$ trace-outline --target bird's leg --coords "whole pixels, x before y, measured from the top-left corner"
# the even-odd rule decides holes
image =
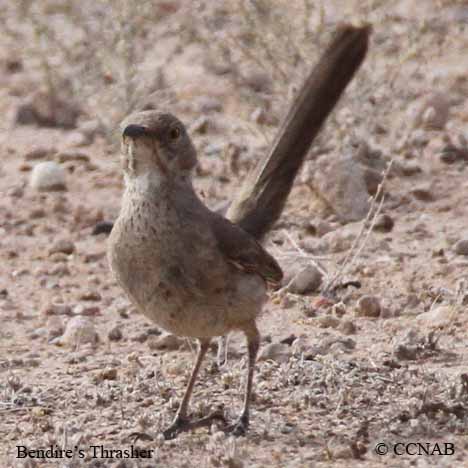
[[[245,388],[243,408],[239,418],[234,425],[227,430],[236,436],[245,435],[249,425],[249,413],[254,374],[256,359],[260,343],[260,336],[255,322],[252,322],[243,330],[247,338],[248,352],[248,369],[247,380]]]
[[[228,343],[228,335],[224,335],[218,338],[217,363],[217,365],[219,369],[223,367],[227,363]]]
[[[194,385],[200,369],[203,360],[208,350],[209,345],[209,341],[204,341],[200,340],[197,356],[193,369],[183,397],[175,417],[169,428],[165,430],[163,434],[166,439],[172,439],[180,432],[184,430],[184,426],[187,426],[188,422],[187,413],[190,400]]]
[[[191,430],[199,427],[208,426],[216,419],[224,420],[223,415],[218,412],[204,418],[191,422],[189,421],[187,416],[188,408],[193,388],[203,360],[208,350],[210,342],[209,340],[199,340],[199,348],[195,364],[194,366],[188,383],[183,397],[175,417],[171,424],[163,433],[166,440],[175,438],[179,433]]]

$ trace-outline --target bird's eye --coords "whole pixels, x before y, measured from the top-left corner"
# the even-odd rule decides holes
[[[179,127],[175,127],[170,130],[170,138],[173,140],[179,139],[181,132]]]

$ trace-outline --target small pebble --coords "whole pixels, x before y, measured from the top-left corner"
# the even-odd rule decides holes
[[[60,336],[64,333],[64,326],[62,321],[60,317],[56,315],[49,317],[49,318],[47,322],[47,330],[48,334],[47,337],[48,341],[49,341]]]
[[[70,255],[75,252],[75,246],[72,241],[67,240],[63,239],[55,242],[49,249],[49,255],[52,255],[58,253],[62,253],[66,255]]]
[[[72,310],[70,306],[66,304],[56,303],[50,303],[42,310],[42,314],[46,316],[62,315],[66,315],[68,316],[72,315]]]
[[[381,310],[380,299],[375,296],[365,295],[367,296],[363,296],[358,300],[357,305],[355,312],[356,316],[367,317],[379,317]]]
[[[88,344],[96,345],[99,341],[99,337],[91,320],[82,316],[77,316],[70,319],[66,325],[65,331],[60,341],[63,344],[67,344],[71,346],[78,346]]]
[[[416,322],[424,326],[425,329],[430,328],[437,328],[449,325],[453,322],[457,314],[456,308],[454,306],[446,305],[442,305],[426,312],[419,314],[416,318]]]
[[[270,360],[274,361],[278,363],[287,363],[291,355],[291,348],[287,344],[277,343],[273,343],[265,346],[261,351],[258,358],[259,361],[263,361]]]
[[[329,314],[318,317],[316,320],[317,325],[321,328],[338,328],[340,321],[339,319]]]
[[[151,350],[177,350],[181,348],[181,347],[185,345],[185,340],[175,335],[166,333],[154,338],[148,341],[148,345]]]
[[[454,252],[459,255],[468,256],[468,239],[462,239],[455,243],[455,244],[453,248]]]
[[[55,158],[57,162],[62,163],[66,163],[71,161],[76,162],[82,162],[86,163],[90,161],[90,157],[87,153],[70,149],[66,150],[60,152],[56,154]]]
[[[40,191],[61,191],[66,190],[66,178],[64,169],[58,164],[52,161],[38,163],[33,169],[30,178],[30,184],[33,189]]]
[[[50,155],[54,154],[56,150],[53,148],[43,148],[39,147],[32,150],[28,152],[24,155],[24,159],[27,161],[34,161],[43,159],[47,159]]]
[[[290,292],[297,294],[305,294],[309,293],[314,292],[319,288],[322,282],[323,275],[314,265],[309,264],[297,274],[290,283],[288,288]]]
[[[411,195],[418,200],[426,202],[429,202],[434,201],[435,197],[431,189],[427,187],[421,186],[423,187],[416,187],[410,191]]]
[[[85,292],[81,294],[79,298],[80,300],[89,301],[100,301],[102,298],[99,292],[95,291],[85,291]]]
[[[115,326],[109,331],[108,335],[108,339],[111,341],[120,341],[123,337],[122,331],[120,326]]]
[[[386,232],[385,233],[389,232],[393,229],[394,225],[394,221],[392,217],[386,214],[379,214],[373,227],[374,231],[382,232]]]
[[[338,331],[339,331],[345,335],[350,335],[355,334],[357,329],[356,328],[355,324],[350,320],[343,320],[338,327]]]
[[[116,380],[118,376],[118,373],[116,368],[108,368],[103,370],[98,373],[95,379],[97,381],[112,380]]]

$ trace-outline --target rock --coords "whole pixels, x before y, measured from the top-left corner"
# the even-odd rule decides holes
[[[282,344],[286,344],[289,346],[291,346],[297,339],[297,337],[293,334],[291,334],[286,337],[282,339],[281,339],[280,343]]]
[[[47,322],[47,337],[48,341],[50,341],[60,336],[64,333],[64,326],[62,321],[60,317],[56,315],[52,316],[50,316]]]
[[[260,125],[263,125],[267,123],[267,116],[264,109],[261,107],[256,107],[250,116],[250,120]]]
[[[179,349],[185,345],[185,340],[175,335],[173,335],[168,333],[164,333],[159,336],[152,338],[148,343],[148,345],[151,350],[166,350],[170,351]]]
[[[105,135],[106,132],[104,127],[99,120],[90,120],[84,122],[80,124],[78,129],[87,139],[90,143],[94,140],[97,135]]]
[[[101,296],[99,292],[90,290],[89,290],[82,293],[79,298],[80,300],[89,301],[99,301],[101,300]]]
[[[24,155],[24,159],[27,161],[35,161],[37,160],[46,159],[55,153],[55,148],[46,148],[38,147],[28,152]]]
[[[418,148],[423,148],[427,145],[430,140],[430,135],[425,130],[421,129],[416,129],[411,132],[408,136],[407,140],[405,144],[408,147],[413,148],[411,147]]]
[[[6,194],[10,197],[21,198],[24,196],[24,191],[23,187],[19,186],[14,186],[16,187],[11,187],[11,188],[7,190]]]
[[[323,276],[321,272],[312,264],[308,264],[297,274],[294,277],[290,283],[288,288],[290,292],[297,294],[305,294],[316,291],[320,287],[322,280]]]
[[[453,248],[454,252],[459,255],[468,256],[468,239],[462,239],[455,243],[455,244]]]
[[[208,96],[199,96],[196,102],[196,109],[200,113],[221,112],[222,108],[222,104],[221,104],[220,100],[214,97]]]
[[[418,163],[414,162],[400,162],[395,170],[402,175],[406,177],[409,177],[422,173],[422,171],[421,167]]]
[[[355,316],[366,317],[379,317],[381,310],[380,299],[375,296],[365,295],[358,300],[357,305],[355,312]]]
[[[60,252],[56,252],[58,253],[49,254],[49,257],[50,261],[58,263],[59,262],[67,262],[68,260],[68,255]]]
[[[253,90],[256,92],[266,93],[270,93],[272,89],[272,82],[270,74],[269,74],[260,68],[256,66],[248,66],[242,71],[243,82]]]
[[[402,337],[396,338],[393,347],[393,354],[397,360],[415,360],[421,358],[426,358],[432,356],[437,350],[437,340],[432,332],[426,335],[422,335],[414,329],[408,329]]]
[[[52,161],[46,161],[38,164],[34,167],[30,177],[30,184],[33,189],[40,191],[59,191],[66,190],[66,182],[64,169],[56,163]]]
[[[104,252],[89,252],[85,254],[83,258],[84,263],[94,263],[106,257],[106,253]]]
[[[424,325],[425,329],[428,328],[436,328],[446,326],[453,322],[457,314],[457,309],[453,306],[447,305],[443,305],[434,308],[430,311],[419,314],[416,318],[416,320],[419,324]]]
[[[422,127],[429,130],[442,130],[448,122],[451,104],[448,94],[438,92],[437,93],[433,93],[425,98],[422,103],[419,104],[419,108],[414,121],[414,127]]]
[[[29,214],[29,219],[37,219],[44,218],[46,215],[44,208],[33,208]]]
[[[95,381],[100,382],[106,380],[116,380],[118,376],[118,372],[116,368],[106,368],[101,371],[96,375],[95,380]]]
[[[47,316],[60,315],[65,315],[69,316],[72,315],[72,310],[70,306],[66,304],[58,303],[50,303],[42,310],[42,314]]]
[[[330,459],[333,460],[343,459],[344,460],[352,460],[355,456],[351,442],[342,436],[334,436],[327,441],[327,453]]]
[[[373,229],[375,231],[381,232],[385,232],[385,233],[389,232],[393,229],[394,225],[394,222],[392,217],[386,214],[379,214],[375,222]]]
[[[378,189],[383,179],[382,173],[374,169],[366,168],[363,173],[364,180],[368,194],[373,196],[377,194]]]
[[[339,319],[331,315],[326,314],[328,315],[323,315],[314,320],[320,328],[338,328],[340,321]]]
[[[113,226],[113,222],[105,221],[100,221],[98,222],[97,222],[92,231],[91,235],[108,234],[112,231]]]
[[[64,150],[59,152],[55,155],[55,159],[60,163],[65,163],[73,161],[74,162],[81,162],[88,163],[90,160],[90,156],[86,153],[82,151],[78,151],[70,149]]]
[[[357,221],[365,218],[370,207],[369,193],[366,184],[364,167],[360,164],[350,155],[331,159],[328,154],[317,159],[317,169],[314,173],[313,178],[314,185],[319,193],[327,202],[331,206],[333,210],[343,222]]]
[[[120,326],[115,326],[109,331],[108,336],[109,341],[118,341],[122,340],[123,336]]]
[[[68,255],[72,255],[75,251],[75,245],[71,241],[64,239],[55,242],[49,249],[49,256],[58,253],[62,253]]]
[[[99,341],[99,337],[91,320],[82,316],[77,316],[70,319],[66,325],[65,331],[60,341],[61,344],[66,344],[73,347],[77,347],[86,344],[96,345]]]
[[[331,311],[333,315],[339,318],[343,317],[346,313],[346,307],[344,303],[342,302],[338,302],[331,307]]]
[[[418,186],[409,191],[411,195],[418,200],[426,202],[429,202],[434,201],[435,197],[431,188],[432,187],[424,186]]]
[[[203,115],[199,117],[191,124],[190,129],[190,133],[206,134],[207,133],[211,123],[210,119]]]
[[[316,354],[321,355],[331,354],[336,353],[340,353],[344,352],[347,353],[355,349],[356,343],[353,339],[349,338],[344,339],[339,337],[331,336],[330,337],[326,337],[321,340],[316,348]]]
[[[438,154],[439,159],[446,164],[452,164],[458,161],[466,161],[468,158],[468,150],[464,148],[457,147],[450,143],[446,143],[440,150]]]
[[[85,306],[82,304],[77,304],[73,309],[74,314],[76,315],[80,315],[90,317],[100,316],[101,314],[101,310],[99,307],[95,306]]]
[[[345,335],[350,335],[355,334],[357,330],[355,325],[353,321],[348,319],[346,320],[342,320],[339,325],[337,329],[339,331]]]
[[[258,360],[261,361],[270,360],[274,361],[278,363],[287,363],[291,355],[291,348],[287,344],[277,343],[272,343],[263,347],[259,355]]]
[[[299,355],[304,354],[311,355],[311,349],[313,353],[313,347],[304,335],[300,337],[296,338],[291,345],[291,353],[296,356],[301,356]]]
[[[46,93],[38,90],[28,97],[16,110],[16,114],[15,119],[17,124],[22,125],[29,125],[33,124],[45,127],[56,127],[68,129],[75,127],[79,115],[81,111],[77,105],[68,100],[62,99],[50,93]]]
[[[319,250],[334,253],[342,252],[349,249],[357,236],[361,229],[360,223],[353,223],[342,227],[325,235],[320,239],[319,246]]]
[[[205,155],[210,156],[215,156],[219,155],[223,153],[225,149],[225,145],[224,142],[212,142],[214,143],[210,143],[205,146],[204,151]]]
[[[70,275],[70,271],[67,265],[62,263],[58,263],[48,271],[51,276],[59,276],[61,277]]]
[[[26,163],[22,163],[18,166],[18,170],[21,172],[28,172],[32,170],[32,168],[30,164]]]
[[[93,142],[86,135],[79,131],[74,131],[70,133],[66,136],[65,142],[64,142],[66,146],[71,147],[81,147],[90,145]]]

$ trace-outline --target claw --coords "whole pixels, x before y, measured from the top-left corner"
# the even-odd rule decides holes
[[[246,435],[249,425],[249,420],[248,416],[243,415],[233,424],[229,426],[225,429],[225,432],[233,435],[237,437]]]
[[[153,441],[154,439],[152,435],[142,432],[134,432],[129,435],[130,440],[131,438],[134,444],[135,443],[140,440],[145,441]]]
[[[167,429],[163,431],[163,435],[166,440],[171,440],[175,438],[180,433],[188,430],[189,421],[187,419],[177,416],[172,423]]]
[[[166,440],[171,440],[177,437],[180,433],[190,431],[202,427],[210,427],[214,421],[219,421],[225,423],[225,420],[223,412],[218,410],[206,417],[197,420],[191,421],[181,417],[177,416],[171,425],[164,431],[163,430],[163,435]]]

